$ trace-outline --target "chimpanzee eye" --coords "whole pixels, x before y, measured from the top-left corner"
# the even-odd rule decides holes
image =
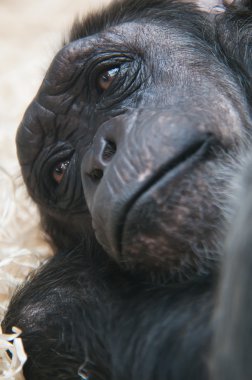
[[[97,81],[97,86],[100,91],[103,92],[109,89],[109,88],[117,75],[118,75],[119,71],[119,67],[115,67],[107,70],[106,70],[99,75]]]
[[[69,160],[65,160],[65,161],[58,162],[53,169],[52,174],[52,176],[54,180],[57,184],[60,184],[63,179],[64,176],[68,166],[69,166],[70,161]]]

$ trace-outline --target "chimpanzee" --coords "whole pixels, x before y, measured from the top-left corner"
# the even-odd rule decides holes
[[[252,263],[250,248],[252,244],[252,200],[249,193],[252,183],[249,165],[243,181],[238,179],[251,148],[251,99],[252,7],[250,1],[234,0],[224,4],[203,0],[196,4],[180,0],[116,0],[105,9],[75,23],[66,42],[54,59],[36,96],[26,112],[17,134],[17,149],[24,179],[30,194],[39,207],[43,227],[51,238],[56,254],[17,293],[12,300],[3,325],[8,332],[14,324],[22,329],[24,345],[29,357],[24,369],[25,379],[42,380],[56,379],[121,380],[247,380],[252,378],[252,324],[250,320],[252,309],[250,270]],[[243,191],[236,201],[236,189],[240,182]],[[230,234],[226,248],[225,241]]]

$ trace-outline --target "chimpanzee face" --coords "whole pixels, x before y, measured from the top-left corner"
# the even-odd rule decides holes
[[[207,16],[196,12],[190,14],[190,6],[186,12],[181,11],[180,18],[174,17],[172,12],[150,20],[147,12],[133,21],[126,17],[102,27],[88,37],[83,31],[83,24],[74,28],[70,41],[57,54],[50,67],[39,91],[26,113],[17,135],[18,153],[24,177],[31,195],[39,205],[46,228],[59,248],[74,246],[87,236],[95,236],[106,252],[122,265],[133,270],[158,271],[174,276],[188,277],[193,274],[205,272],[216,256],[215,240],[224,217],[220,211],[222,189],[227,187],[230,174],[223,175],[222,167],[229,164],[230,157],[243,143],[244,130],[249,126],[247,103],[242,85],[238,81],[235,71],[228,65],[220,48],[216,49],[213,28]]]

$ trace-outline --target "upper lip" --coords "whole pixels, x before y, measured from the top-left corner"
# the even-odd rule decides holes
[[[125,224],[127,216],[134,205],[139,198],[153,186],[155,185],[168,174],[170,176],[172,176],[171,180],[185,172],[191,167],[200,159],[208,154],[212,145],[216,142],[216,138],[212,134],[207,134],[202,138],[196,141],[177,155],[162,165],[160,167],[138,190],[126,203],[120,214],[118,219],[116,231],[117,250],[121,255],[122,251],[122,240],[124,229]]]

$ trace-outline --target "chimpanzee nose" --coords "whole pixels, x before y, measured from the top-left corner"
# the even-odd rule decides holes
[[[103,176],[106,169],[109,165],[115,155],[118,148],[125,135],[131,127],[126,124],[122,122],[121,117],[117,117],[110,121],[106,122],[101,126],[94,137],[92,144],[89,150],[84,157],[82,163],[82,178],[88,177],[93,183],[98,185],[99,181]]]
[[[91,149],[85,157],[82,164],[82,169],[84,169],[84,175],[88,176],[93,182],[97,182],[101,179],[106,168],[109,164],[116,152],[118,136],[116,136],[113,126],[109,125],[105,125],[100,128],[98,132],[95,136],[92,145]]]
[[[95,141],[93,147],[93,158],[91,162],[90,163],[90,168],[87,168],[87,173],[90,178],[95,181],[101,179],[103,175],[103,172],[113,157],[116,152],[116,142],[112,139],[102,135],[100,135]]]

